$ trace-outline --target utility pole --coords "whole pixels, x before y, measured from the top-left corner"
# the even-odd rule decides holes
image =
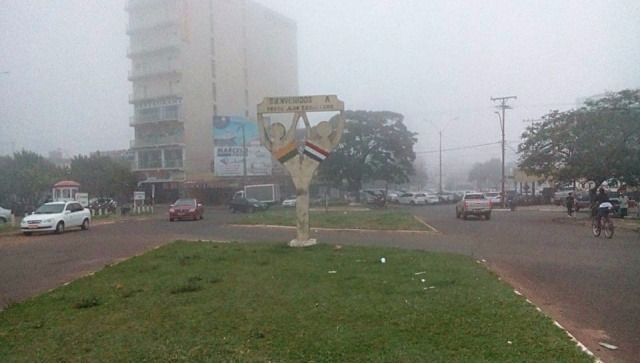
[[[512,109],[512,107],[506,104],[509,99],[517,99],[517,96],[507,96],[505,97],[491,97],[491,101],[499,101],[501,104],[495,107],[502,110],[502,116],[498,111],[494,111],[496,112],[500,118],[501,129],[502,133],[502,164],[501,193],[501,201],[502,207],[505,207],[505,198],[506,194],[505,187],[505,109]]]

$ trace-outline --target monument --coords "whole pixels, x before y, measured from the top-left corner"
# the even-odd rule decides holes
[[[339,143],[343,133],[345,123],[344,110],[344,103],[338,99],[336,95],[317,95],[313,96],[267,97],[257,107],[258,124],[260,141],[287,170],[290,174],[296,190],[297,237],[288,244],[293,247],[303,247],[315,244],[316,240],[310,238],[309,227],[309,187],[314,173],[320,163],[326,159]],[[335,112],[339,115],[336,126],[329,121],[322,121],[312,128],[306,112]],[[288,130],[280,121],[270,125],[265,125],[264,114],[293,113],[293,120]],[[301,118],[304,122],[306,133],[304,145],[298,145],[296,138],[296,129]]]

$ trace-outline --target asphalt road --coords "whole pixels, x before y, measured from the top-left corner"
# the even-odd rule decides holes
[[[392,232],[372,232],[312,230],[311,235],[321,243],[391,245],[405,248],[466,254],[482,262],[564,327],[574,336],[605,362],[638,362],[640,355],[640,240],[636,231],[617,229],[613,239],[595,238],[584,220],[575,222],[566,220],[562,212],[551,210],[494,211],[491,220],[456,220],[453,205],[408,208],[419,217],[438,230],[439,234]],[[285,228],[231,226],[227,223],[243,216],[223,209],[208,209],[204,221],[169,222],[162,208],[156,208],[156,216],[139,219],[130,219],[94,226],[88,231],[67,231],[62,235],[0,236],[0,306],[30,298],[119,261],[177,239],[199,240],[287,242],[296,236],[295,229]],[[600,346],[601,341],[617,346],[618,350],[609,350]]]

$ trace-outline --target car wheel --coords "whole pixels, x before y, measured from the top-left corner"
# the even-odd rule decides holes
[[[458,213],[457,209],[456,212],[456,218],[459,219],[460,219],[461,215],[460,217],[460,213]]]
[[[89,230],[90,226],[90,223],[88,218],[85,218],[81,226],[81,229],[84,230]]]
[[[467,220],[467,214],[463,212],[462,214],[462,218],[463,220]]]
[[[486,220],[490,220],[490,215],[492,214],[488,213],[486,215],[485,213],[485,218]]]
[[[199,218],[201,219],[199,220],[203,220],[204,218],[205,217],[201,214]]]
[[[172,222],[175,220],[173,218],[169,218],[169,221]]]
[[[32,232],[24,232],[22,233],[26,236],[31,236],[32,234]]]
[[[62,222],[58,222],[58,224],[56,226],[55,233],[61,234],[64,233],[64,223],[61,221]]]
[[[5,225],[3,224],[7,223],[7,221],[4,217],[0,217],[0,226]]]

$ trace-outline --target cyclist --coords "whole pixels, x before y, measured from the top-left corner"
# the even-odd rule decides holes
[[[602,217],[607,217],[609,213],[613,206],[610,202],[605,190],[601,187],[599,190],[599,193],[596,198],[596,205],[598,206],[596,216],[596,218],[598,229],[601,229],[601,221]]]

